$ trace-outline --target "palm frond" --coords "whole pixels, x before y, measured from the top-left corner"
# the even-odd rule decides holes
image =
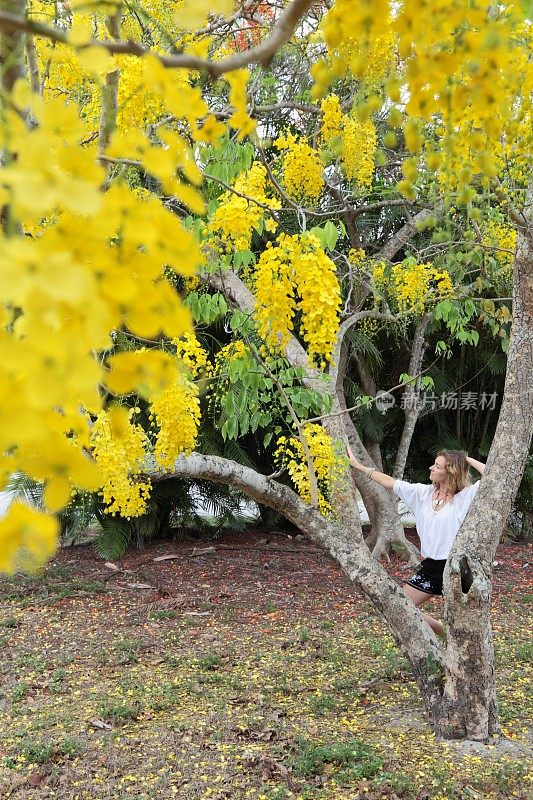
[[[114,517],[103,515],[100,521],[102,528],[101,533],[94,543],[94,547],[98,555],[102,558],[112,561],[123,556],[132,538],[133,533],[131,524],[126,520],[117,516]]]
[[[364,355],[370,368],[373,370],[380,369],[383,365],[383,359],[380,351],[373,340],[361,330],[357,328],[352,328],[346,333],[346,338],[352,347],[354,351]]]
[[[20,498],[27,504],[36,508],[43,508],[43,495],[44,487],[43,483],[37,481],[22,473],[14,473],[10,478],[5,489],[6,492],[10,492],[16,497]]]

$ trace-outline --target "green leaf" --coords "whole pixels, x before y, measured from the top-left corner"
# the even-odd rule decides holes
[[[235,407],[235,403],[234,396],[232,392],[228,392],[222,400],[222,404],[225,409],[228,416],[234,415],[236,410]]]
[[[338,239],[339,233],[335,225],[329,220],[325,224],[324,229],[327,239],[326,238],[327,246],[330,250],[334,249]]]
[[[241,434],[244,435],[249,431],[250,425],[250,419],[248,413],[243,413],[240,417],[238,421],[240,429]]]
[[[310,232],[318,238],[322,247],[325,248],[327,245],[327,235],[324,229],[318,226],[316,226],[312,228],[311,227]]]
[[[238,422],[236,416],[231,416],[227,421],[227,432],[228,438],[233,439],[237,439],[238,427]]]
[[[242,326],[246,319],[246,315],[240,310],[235,310],[232,315],[230,319],[230,327],[233,332]]]

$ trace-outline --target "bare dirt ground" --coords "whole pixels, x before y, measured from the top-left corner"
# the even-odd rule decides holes
[[[499,547],[494,575],[494,628],[502,734],[487,746],[436,741],[427,724],[415,683],[384,624],[326,554],[296,536],[247,532],[222,534],[210,542],[158,543],[141,552],[132,550],[115,564],[106,566],[89,546],[62,550],[41,576],[0,580],[0,798],[83,800],[251,799],[352,800],[359,798],[415,798],[419,800],[527,798],[532,776],[527,719],[531,668],[530,609],[533,596],[529,580],[533,548],[510,544]],[[399,580],[409,574],[396,556],[386,569]]]

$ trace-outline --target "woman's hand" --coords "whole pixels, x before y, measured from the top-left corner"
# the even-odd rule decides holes
[[[347,442],[346,447],[346,448],[350,464],[354,469],[362,468],[363,466],[355,457],[351,449],[349,444]]]

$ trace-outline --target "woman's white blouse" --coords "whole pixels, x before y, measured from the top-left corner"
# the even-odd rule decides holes
[[[438,560],[447,559],[454,540],[479,487],[479,481],[466,487],[455,495],[451,501],[446,504],[438,511],[433,510],[431,497],[434,491],[433,484],[427,485],[418,483],[414,484],[396,479],[393,488],[394,493],[410,508],[414,515],[417,529],[421,544],[421,553],[423,557]]]

